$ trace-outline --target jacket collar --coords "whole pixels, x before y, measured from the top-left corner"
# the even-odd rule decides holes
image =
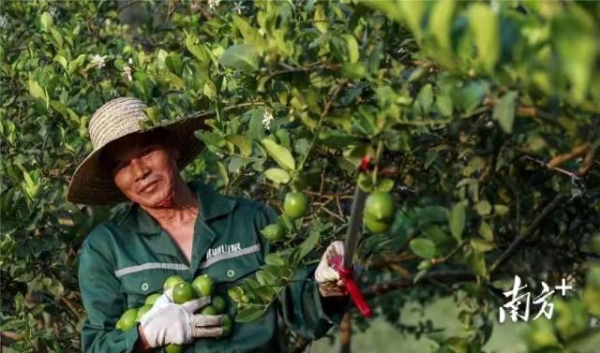
[[[192,181],[187,183],[195,193],[200,203],[200,220],[207,222],[230,213],[234,210],[236,203],[235,199],[218,193],[210,186],[197,181]],[[139,233],[146,234],[157,234],[162,230],[158,223],[144,210],[135,203],[130,201],[126,205],[121,217],[117,216],[117,221],[120,225],[133,228]]]

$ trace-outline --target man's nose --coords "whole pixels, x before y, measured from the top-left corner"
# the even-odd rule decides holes
[[[146,166],[146,164],[139,159],[138,158],[134,158],[131,162],[136,180],[139,180],[144,178],[150,173],[150,169]]]

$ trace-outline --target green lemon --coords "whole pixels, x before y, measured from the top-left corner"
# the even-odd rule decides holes
[[[138,322],[140,321],[142,316],[149,311],[152,307],[152,305],[145,305],[138,309],[138,310],[136,318],[136,322]]]
[[[166,291],[171,288],[172,288],[177,284],[182,282],[186,282],[181,277],[177,275],[175,275],[168,277],[165,281],[163,287],[164,291]]]
[[[273,242],[281,240],[283,238],[284,232],[283,228],[280,224],[276,223],[278,224],[273,224],[269,225],[262,230],[261,232],[264,237],[270,242]]]
[[[391,225],[387,222],[383,221],[379,221],[368,216],[365,216],[364,219],[365,226],[366,226],[368,230],[375,234],[382,233],[388,230],[390,226]]]
[[[165,347],[165,352],[168,353],[182,353],[183,351],[183,347],[180,345],[174,344],[170,344],[166,346]]]
[[[395,213],[395,205],[392,197],[389,193],[383,192],[374,192],[369,195],[366,201],[365,206],[365,216],[378,221],[388,220],[392,219]]]
[[[150,305],[152,306],[161,295],[160,293],[154,293],[156,294],[152,294],[147,297],[144,304],[146,305]]]
[[[135,309],[129,309],[124,312],[119,320],[120,324],[119,326],[121,331],[127,331],[132,328],[136,326],[136,321],[138,309],[133,308]]]
[[[203,275],[196,277],[196,278],[192,283],[191,285],[197,297],[202,297],[211,295],[213,291],[213,286],[214,288],[212,281],[208,275]]]
[[[205,315],[217,315],[217,310],[211,305],[204,307],[200,312],[200,314]]]
[[[180,282],[182,283],[177,283],[173,289],[173,302],[176,304],[182,304],[188,301],[193,299],[195,297],[193,289],[191,285],[185,282]]]
[[[222,321],[223,332],[222,333],[222,337],[228,336],[231,333],[232,329],[233,323],[230,317],[228,316],[223,316]]]
[[[221,314],[225,312],[226,306],[226,302],[222,297],[218,296],[214,296],[212,299],[212,303],[211,304],[215,309],[217,313],[217,314]]]
[[[284,201],[284,211],[287,216],[292,219],[296,219],[301,217],[307,212],[308,208],[308,198],[305,194],[298,192],[292,192],[286,194]]]

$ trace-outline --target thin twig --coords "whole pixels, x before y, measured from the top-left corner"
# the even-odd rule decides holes
[[[523,158],[534,162],[547,169],[559,172],[570,177],[571,179],[578,180],[580,179],[580,177],[571,172],[568,171],[559,167],[552,167],[548,166],[548,164],[540,160],[527,155],[523,157]]]
[[[492,273],[505,263],[513,254],[522,243],[535,233],[541,224],[543,220],[551,214],[568,196],[564,194],[557,194],[554,198],[542,211],[535,219],[523,235],[516,238],[513,241],[510,245],[505,251],[496,261],[490,268],[490,273]]]
[[[327,102],[324,109],[320,115],[319,119],[315,128],[313,139],[311,140],[310,144],[306,153],[301,160],[296,171],[295,172],[292,181],[294,181],[302,170],[318,138],[321,127],[326,115],[327,115],[332,104],[338,94],[346,83],[346,81],[342,81],[334,90]]]

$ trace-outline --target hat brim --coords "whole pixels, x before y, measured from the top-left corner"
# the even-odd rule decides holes
[[[67,200],[74,203],[101,206],[111,205],[128,200],[115,184],[108,170],[103,167],[99,158],[104,148],[114,142],[135,134],[146,134],[158,128],[163,128],[169,132],[170,144],[175,146],[180,151],[177,163],[180,171],[185,167],[204,149],[204,143],[194,136],[194,132],[205,128],[204,118],[186,118],[169,124],[155,127],[142,131],[134,132],[123,136],[102,147],[95,150],[87,156],[77,168],[69,184],[67,192]]]

